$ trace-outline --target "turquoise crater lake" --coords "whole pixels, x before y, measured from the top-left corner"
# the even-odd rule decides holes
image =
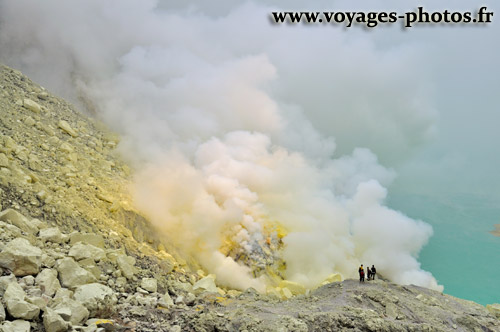
[[[500,201],[493,198],[483,197],[472,195],[452,195],[444,197],[434,197],[412,194],[404,194],[395,192],[390,196],[387,203],[390,207],[401,211],[412,218],[423,220],[432,225],[435,233],[420,254],[419,260],[423,269],[431,272],[441,285],[445,285],[444,293],[483,304],[500,303],[500,283],[498,277],[500,273],[500,238],[489,233],[500,220]]]

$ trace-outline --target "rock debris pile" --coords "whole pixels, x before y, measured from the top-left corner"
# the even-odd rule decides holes
[[[107,331],[106,324],[118,329],[134,331],[137,324],[130,318],[147,316],[149,311],[161,310],[199,303],[198,296],[208,292],[217,296],[226,295],[226,292],[216,286],[214,275],[205,276],[201,269],[187,281],[186,276],[171,272],[163,276],[160,283],[148,272],[136,265],[136,258],[127,255],[123,248],[110,248],[105,245],[104,238],[98,234],[74,232],[67,234],[46,223],[23,215],[11,208],[0,212],[0,268],[2,272],[0,279],[0,295],[2,299],[0,307],[0,319],[4,331],[46,331],[50,332],[69,331]],[[170,324],[165,323],[163,328],[169,328]]]

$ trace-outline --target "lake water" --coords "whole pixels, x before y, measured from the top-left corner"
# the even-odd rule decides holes
[[[488,232],[494,229],[494,224],[500,223],[500,201],[490,198],[471,195],[457,195],[443,198],[429,197],[396,193],[389,197],[387,202],[390,207],[403,212],[412,218],[423,220],[432,225],[434,230],[434,235],[426,247],[422,250],[419,260],[422,264],[422,268],[431,272],[441,285],[445,285],[444,293],[483,304],[500,303],[500,237],[494,236]]]

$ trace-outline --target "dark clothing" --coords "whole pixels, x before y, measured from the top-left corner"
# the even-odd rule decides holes
[[[376,268],[372,265],[371,271],[370,275],[371,274],[373,280],[375,280],[376,270]]]
[[[358,271],[359,271],[360,278],[360,282],[364,282],[364,271],[362,267],[360,267]]]

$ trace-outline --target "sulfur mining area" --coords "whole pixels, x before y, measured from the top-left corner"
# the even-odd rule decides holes
[[[69,103],[53,95],[18,71],[5,66],[0,68],[0,332],[39,331],[173,331],[500,331],[500,303],[484,306],[428,289],[410,285],[398,285],[381,278],[363,283],[333,274],[316,289],[305,289],[302,285],[285,280],[279,272],[286,263],[279,255],[285,230],[270,222],[266,231],[267,237],[257,244],[253,255],[246,255],[237,244],[228,239],[220,249],[221,253],[249,266],[255,276],[263,276],[267,281],[267,291],[259,293],[255,289],[237,290],[218,284],[217,276],[208,273],[192,258],[184,254],[169,241],[168,236],[157,231],[140,212],[136,210],[129,190],[134,171],[121,160],[116,148],[121,139],[101,123],[85,115]]]

